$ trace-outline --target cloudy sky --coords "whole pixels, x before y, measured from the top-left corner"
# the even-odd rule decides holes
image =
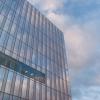
[[[27,0],[29,1],[37,8],[43,13],[55,24],[64,32],[65,40],[66,44],[66,48],[68,57],[68,62],[70,69],[71,88],[72,92],[72,96],[73,100],[100,100],[100,0]]]

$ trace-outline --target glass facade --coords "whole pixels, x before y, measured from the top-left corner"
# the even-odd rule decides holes
[[[67,63],[64,40],[63,33],[52,23],[34,7],[27,1],[25,0],[0,0],[0,100],[69,100],[70,95],[67,82],[68,72]]]

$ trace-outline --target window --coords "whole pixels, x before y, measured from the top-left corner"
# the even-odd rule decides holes
[[[0,46],[2,46],[3,47],[5,39],[6,39],[7,35],[5,31],[3,31],[0,38]]]
[[[50,89],[51,88],[47,87],[47,100],[50,100]]]
[[[0,14],[0,29],[3,21],[4,16]]]
[[[5,69],[1,67],[1,63],[0,64],[0,91],[1,89],[3,80],[5,72]],[[1,61],[1,58],[0,60]]]
[[[9,13],[7,18],[11,20],[14,15],[14,10],[11,9],[9,12]]]
[[[30,80],[30,84],[29,95],[29,100],[33,100],[33,89],[34,81],[32,80]]]
[[[60,92],[57,91],[57,100],[60,100]],[[66,98],[66,100],[67,100],[67,99]]]
[[[52,100],[56,100],[56,91],[52,89]],[[60,100],[62,100],[61,98]]]
[[[36,100],[39,100],[39,83],[37,81],[36,86]]]
[[[18,53],[19,45],[19,40],[17,38],[15,41],[14,52],[15,53],[17,54]]]
[[[61,91],[60,82],[60,77],[58,77],[58,91]]]
[[[27,60],[30,61],[31,60],[31,56],[32,48],[29,46],[27,46]]]
[[[4,93],[0,92],[0,100],[2,100],[3,94]]]
[[[27,37],[27,33],[24,28],[23,40],[24,43],[26,43]]]
[[[51,70],[50,66],[51,68],[50,63],[50,59],[47,59],[47,70],[51,71],[49,70]]]
[[[11,71],[9,71],[7,80],[5,90],[6,93],[10,93],[11,86],[13,77],[13,72]]]
[[[11,48],[13,41],[13,37],[11,36],[10,35],[7,43],[7,47],[5,47],[9,50],[11,50]]]
[[[27,15],[27,19],[26,19],[28,23],[30,19],[30,17],[31,7],[29,3],[28,8]]]
[[[26,97],[27,85],[27,79],[28,78],[24,77],[22,88],[22,98],[25,98]]]
[[[26,12],[24,11],[27,11],[27,1],[25,1],[24,4],[22,14],[23,18],[24,17]]]
[[[34,9],[33,7],[32,16],[31,20],[32,26],[34,24],[34,20],[35,12],[34,14]]]
[[[46,56],[43,56],[43,66],[45,69],[47,64],[47,60]]]
[[[61,77],[60,80],[60,86],[61,90],[59,91],[64,92],[63,87],[63,82],[62,84],[63,81]]]
[[[9,95],[8,94],[4,94],[3,100],[9,100]]]
[[[45,89],[46,87],[43,85],[42,86],[42,100],[46,100],[45,97],[45,92],[46,94]]]
[[[5,3],[1,12],[2,15],[3,13],[4,17],[7,13],[9,9],[9,8]],[[7,2],[9,0],[6,0],[6,4]]]
[[[8,19],[7,19],[3,29],[7,32],[11,23],[12,22]]]
[[[52,87],[54,90],[54,74],[52,72],[51,76],[52,74]]]
[[[15,71],[20,73],[24,75],[34,79],[34,78],[39,81],[45,84],[46,80],[45,82],[46,79],[45,74],[42,72],[31,67],[27,65],[12,58],[7,56],[8,55],[5,55],[1,53],[0,54],[0,64],[5,66],[6,67],[11,68],[9,69],[15,70]],[[8,77],[8,83],[9,85],[9,80],[12,80],[10,79],[11,78],[14,76],[11,77],[11,71],[10,73],[10,77],[9,79],[9,74]],[[8,88],[8,84],[7,87]],[[8,91],[10,90],[6,90]],[[17,82],[17,79],[16,80]]]
[[[14,22],[12,25],[10,34],[14,36],[16,36],[14,34],[17,26],[16,25]]]
[[[49,86],[50,88],[50,86],[51,74],[50,72],[47,72],[47,86]]]
[[[20,100],[18,97],[14,96],[13,95],[13,100]]]
[[[42,62],[42,56],[39,52],[38,55],[38,66],[40,66],[41,68]]]
[[[32,64],[35,64],[36,55],[34,50],[33,49],[32,60]]]
[[[24,51],[25,53],[25,44],[23,42],[22,45],[20,55],[23,59],[25,57],[24,53],[25,55]]]
[[[58,80],[59,79],[57,75],[56,78],[56,89],[58,90],[59,89]]]
[[[3,8],[4,4],[3,0],[1,0],[0,3],[0,13],[2,10],[2,6]]]
[[[15,7],[19,5],[18,4],[19,0],[13,0],[11,7],[11,9],[15,10],[17,10],[14,8],[17,8]]]
[[[16,78],[14,91],[14,95],[18,96],[20,83],[20,76],[21,75],[17,74]]]

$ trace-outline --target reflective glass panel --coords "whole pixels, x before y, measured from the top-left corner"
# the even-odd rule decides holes
[[[14,91],[14,95],[18,96],[20,83],[20,76],[21,75],[17,74],[16,78]]]
[[[27,84],[27,78],[24,77],[22,89],[22,98],[25,98],[26,96]]]
[[[47,87],[47,100],[50,100],[50,88]]]
[[[13,95],[13,100],[20,100],[18,97],[14,96]]]
[[[30,84],[29,95],[29,100],[33,100],[33,89],[34,81],[30,80]]]
[[[5,70],[5,69],[1,67],[1,63],[0,66],[0,91],[1,89],[1,88],[4,76]]]
[[[9,71],[7,80],[5,90],[6,93],[10,93],[11,85],[13,77],[13,72],[11,71]]]
[[[6,35],[5,31],[3,31],[0,38],[0,46],[3,46],[6,36]]]
[[[7,18],[5,25],[3,29],[6,31],[8,31],[8,29],[10,25],[11,21],[8,19]]]
[[[39,100],[39,83],[36,83],[36,100]]]
[[[9,95],[8,94],[4,94],[3,100],[9,100]]]
[[[45,100],[45,87],[46,86],[42,85],[42,100]]]
[[[0,29],[3,21],[4,16],[2,15],[0,15]]]
[[[13,42],[13,38],[14,37],[10,36],[9,37],[6,48],[9,50],[11,50],[11,47]]]

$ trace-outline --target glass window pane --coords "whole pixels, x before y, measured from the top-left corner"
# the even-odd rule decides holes
[[[55,92],[56,91],[52,90],[52,100],[55,100]]]
[[[39,100],[39,83],[36,83],[36,100]]]
[[[20,83],[20,75],[17,74],[16,78],[14,91],[14,95],[18,96]]]
[[[47,72],[47,86],[51,87],[50,86],[50,85],[51,73],[49,72]]]
[[[25,44],[23,42],[22,45],[20,55],[23,59],[24,58],[25,46]]]
[[[42,100],[45,100],[45,87],[46,86],[42,85]]]
[[[0,12],[1,12],[4,5],[3,1],[5,0],[1,1],[3,0],[0,0]]]
[[[9,71],[7,80],[6,85],[5,91],[6,93],[10,93],[10,90],[13,77],[13,72],[11,71]]]
[[[33,89],[34,81],[30,80],[30,84],[29,95],[29,100],[33,100]]]
[[[0,46],[3,46],[5,39],[7,35],[6,35],[5,31],[3,31],[0,38]]]
[[[27,60],[30,61],[31,59],[31,53],[32,49],[29,45],[27,48]]]
[[[5,5],[7,6],[11,6],[12,2],[12,0],[6,0]]]
[[[59,98],[60,94],[61,93],[57,92],[57,100],[61,100]],[[66,98],[66,100],[67,100],[67,99]]]
[[[20,100],[18,97],[14,96],[13,95],[13,100]]]
[[[22,97],[25,98],[26,96],[27,84],[27,78],[24,77],[22,89]]]
[[[50,100],[50,88],[47,87],[47,100]]]
[[[6,31],[8,31],[8,29],[10,25],[11,21],[8,19],[7,19],[3,29]]]
[[[22,30],[20,26],[18,29],[17,36],[17,38],[20,39],[23,33],[22,34]]]
[[[52,88],[54,88],[54,74],[52,72]]]
[[[3,21],[4,16],[2,15],[0,15],[0,29]]]
[[[14,35],[17,25],[14,23],[13,23],[11,29],[10,34],[14,36],[16,35]]]
[[[1,88],[4,76],[5,70],[5,69],[1,67],[1,63],[0,66],[0,91],[1,89]]]
[[[9,9],[9,8],[5,3],[1,12],[1,14],[6,15]],[[8,0],[5,1],[7,2]]]
[[[35,14],[34,11],[32,11],[32,18],[31,19],[32,26],[34,24],[34,16]],[[34,9],[33,9],[34,10]]]
[[[36,56],[34,51],[33,50],[32,59],[32,64],[35,64],[35,56]]]
[[[4,94],[3,100],[9,100],[9,95],[8,94]]]
[[[27,37],[27,33],[24,29],[23,40],[23,42],[26,42]]]
[[[11,48],[13,41],[13,37],[11,36],[10,35],[7,43],[7,47],[5,47],[9,50],[11,50]]]
[[[11,7],[11,9],[16,11],[16,9],[15,9],[18,4],[18,2],[21,0],[13,0]]]
[[[14,53],[18,54],[16,53],[18,53],[19,44],[19,40],[16,39],[14,49]]]
[[[0,100],[2,100],[3,94],[4,93],[0,92]]]
[[[8,15],[7,18],[11,20],[14,13],[14,10],[10,10]]]

